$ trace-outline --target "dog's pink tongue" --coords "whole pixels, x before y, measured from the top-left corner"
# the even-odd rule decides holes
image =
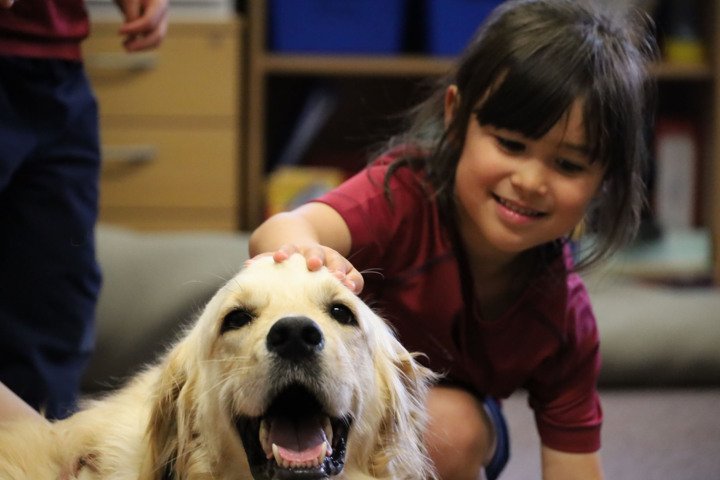
[[[303,462],[315,460],[324,452],[326,437],[319,419],[313,418],[294,419],[278,417],[271,422],[269,434],[270,442],[276,444],[282,457],[289,461]]]

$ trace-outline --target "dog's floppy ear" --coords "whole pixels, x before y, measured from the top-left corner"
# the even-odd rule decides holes
[[[161,480],[168,477],[176,478],[172,475],[167,475],[168,471],[182,470],[182,464],[190,453],[188,449],[196,414],[194,403],[191,398],[194,393],[195,378],[190,367],[192,361],[189,357],[189,345],[183,341],[170,351],[162,365],[161,373],[154,386],[152,404],[146,437],[148,441],[148,450],[140,471],[139,480]]]
[[[437,379],[437,375],[420,364],[413,355],[405,349],[388,329],[387,335],[378,335],[376,345],[379,350],[374,356],[375,369],[384,395],[383,417],[380,426],[380,438],[372,457],[378,465],[374,465],[378,471],[391,470],[395,478],[435,478],[426,453],[423,436],[427,422],[426,407],[426,397],[431,384]]]

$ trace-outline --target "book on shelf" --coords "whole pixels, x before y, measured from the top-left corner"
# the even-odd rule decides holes
[[[655,174],[654,183],[653,202],[655,219],[661,229],[680,230],[693,228],[697,222],[699,190],[698,185],[699,158],[697,133],[694,125],[691,121],[674,118],[660,118],[657,123],[655,134],[654,170]]]

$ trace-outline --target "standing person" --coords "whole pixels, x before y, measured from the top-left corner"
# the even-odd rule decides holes
[[[81,61],[81,42],[89,33],[89,20],[83,0],[1,0],[0,7],[0,381],[26,402],[50,418],[61,418],[72,412],[78,395],[81,375],[92,350],[94,313],[101,280],[95,256],[94,231],[97,215],[100,160],[97,106]],[[168,0],[117,0],[125,20],[119,31],[126,49],[132,52],[157,47],[167,31]],[[4,387],[0,392],[0,412],[4,412],[3,404],[16,401]]]
[[[600,365],[598,332],[590,301],[573,261],[569,238],[581,223],[595,234],[592,246],[579,252],[578,266],[588,266],[612,253],[634,235],[645,196],[641,178],[646,151],[644,132],[650,122],[653,85],[645,71],[657,48],[641,14],[623,16],[577,0],[511,0],[500,5],[483,25],[435,94],[413,111],[407,131],[391,141],[386,151],[364,170],[333,191],[293,211],[272,216],[251,235],[250,255],[273,255],[278,263],[296,251],[303,254],[311,271],[325,264],[354,291],[361,292],[394,326],[407,349],[424,353],[431,368],[444,374],[444,381],[432,389],[428,401],[430,420],[425,442],[441,479],[496,478],[508,459],[508,437],[499,401],[521,387],[528,391],[542,445],[543,479],[602,479],[599,450],[602,413],[596,384]]]

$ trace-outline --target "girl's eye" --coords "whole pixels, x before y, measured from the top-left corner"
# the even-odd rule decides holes
[[[502,149],[508,152],[513,154],[517,154],[521,153],[525,151],[526,147],[523,143],[500,136],[496,136],[498,143]]]
[[[577,162],[561,158],[556,159],[556,165],[561,172],[568,174],[575,174],[583,172],[585,168],[583,165]]]

